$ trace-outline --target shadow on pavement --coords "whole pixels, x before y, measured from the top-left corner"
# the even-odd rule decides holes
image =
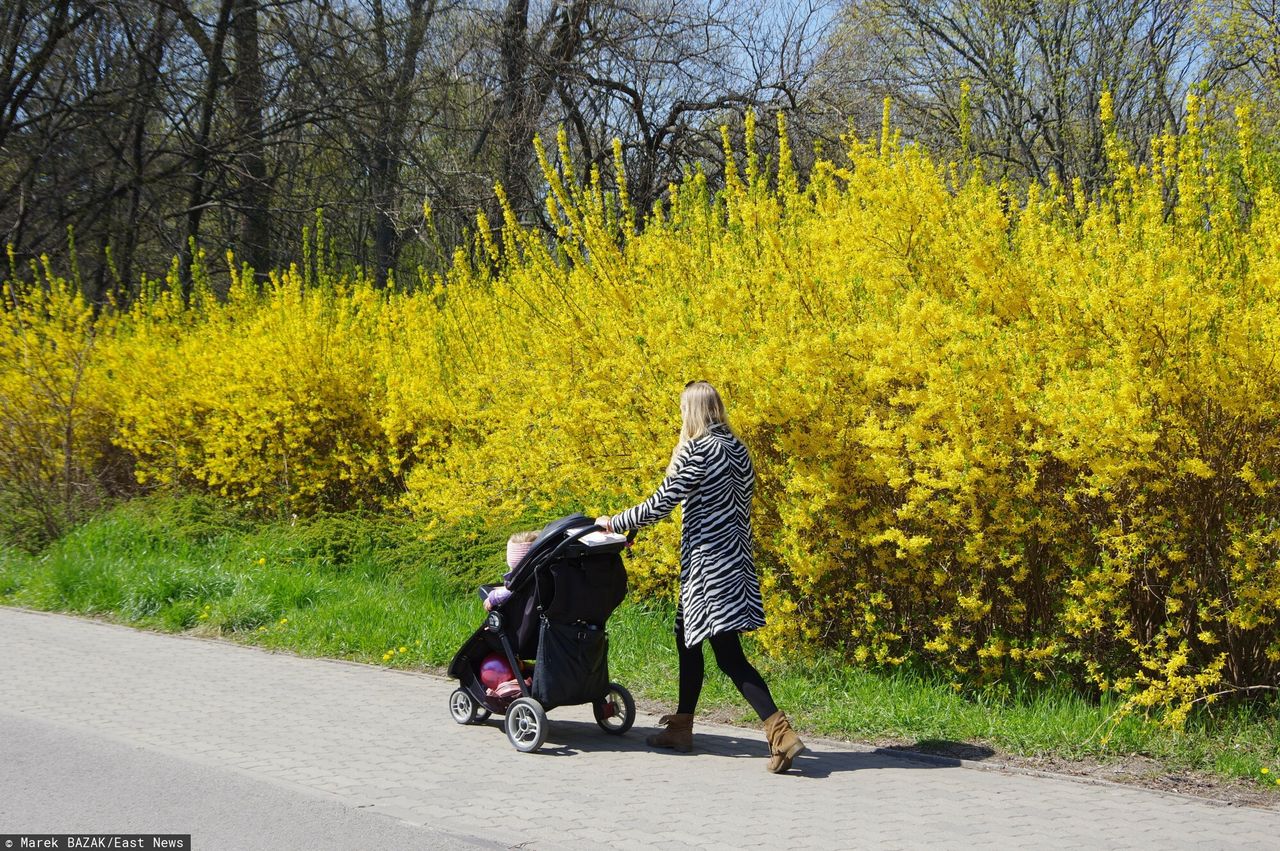
[[[808,749],[797,757],[790,772],[808,778],[823,778],[840,773],[858,771],[893,769],[931,769],[960,767],[962,763],[958,759],[911,754],[884,748],[866,751],[847,751],[829,750],[824,747],[818,750]]]
[[[650,748],[645,742],[645,736],[660,729],[638,726],[622,736],[606,734],[594,723],[556,719],[552,716],[546,741],[536,754],[551,757],[568,757],[591,752],[626,752],[649,753],[672,759],[689,758],[707,754],[730,758],[764,759],[768,755],[767,744],[760,740],[717,733],[695,732],[695,751],[689,754]],[[890,769],[930,769],[960,767],[962,759],[979,760],[995,755],[992,749],[965,743],[923,739],[914,746],[893,746],[868,750],[832,750],[826,742],[817,748],[810,746],[794,761],[790,774],[803,777],[822,778],[845,772]],[[501,733],[502,721],[497,717],[483,723]]]
[[[963,760],[979,761],[990,758],[996,754],[995,750],[987,746],[950,740],[932,739],[922,739],[911,745],[894,745],[883,748],[889,751],[900,751],[926,754],[930,756],[947,757]]]

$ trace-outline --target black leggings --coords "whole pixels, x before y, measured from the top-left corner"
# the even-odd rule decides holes
[[[761,674],[745,658],[737,631],[713,635],[707,641],[711,646],[718,666],[731,680],[763,721],[779,711]],[[679,657],[679,701],[677,712],[692,714],[695,710],[704,680],[704,660],[702,642],[691,648],[685,646],[682,619],[677,617],[675,635]]]

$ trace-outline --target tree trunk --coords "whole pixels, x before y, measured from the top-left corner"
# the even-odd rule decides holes
[[[537,122],[556,83],[577,55],[582,36],[582,27],[591,6],[589,0],[573,0],[567,5],[555,4],[541,30],[553,32],[551,44],[541,52],[530,44],[528,33],[529,0],[508,0],[500,32],[501,84],[492,124],[498,151],[498,176],[517,215],[534,211],[532,184],[532,138]],[[473,152],[478,154],[490,134],[485,132]]]
[[[186,235],[180,248],[180,264],[184,302],[190,297],[192,288],[191,265],[193,260],[192,245],[198,242],[202,217],[208,199],[207,180],[211,157],[212,122],[223,78],[223,54],[229,21],[235,0],[222,0],[219,15],[212,42],[208,42],[208,74],[192,159],[191,182],[188,194]]]
[[[142,60],[139,64],[131,115],[129,145],[131,170],[123,248],[119,257],[117,269],[122,286],[128,287],[133,277],[134,259],[140,239],[140,215],[143,187],[145,182],[147,123],[155,103],[155,90],[166,43],[167,18],[165,9],[159,8]],[[118,286],[114,294],[118,301],[128,297],[127,292],[121,292]],[[103,291],[98,293],[98,299],[106,295]]]
[[[371,150],[371,165],[375,211],[374,236],[375,285],[379,288],[385,287],[403,246],[403,239],[394,217],[400,201],[400,172],[408,142],[406,137],[413,104],[414,84],[427,27],[435,11],[435,0],[411,0],[409,11],[409,27],[397,67],[393,70],[390,95],[385,102]]]
[[[238,157],[240,188],[237,198],[241,219],[239,258],[253,267],[259,279],[264,278],[271,267],[270,190],[265,157],[265,134],[263,116],[265,97],[265,85],[259,48],[258,0],[234,0],[232,31],[235,56],[235,70],[232,82],[232,97],[238,135],[243,144]]]

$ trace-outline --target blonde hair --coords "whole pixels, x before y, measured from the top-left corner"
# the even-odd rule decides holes
[[[719,394],[711,384],[705,381],[691,381],[685,388],[680,397],[680,405],[682,420],[680,438],[673,452],[667,471],[668,475],[674,470],[676,458],[685,444],[702,436],[714,425],[722,424],[729,428],[724,404]]]
[[[525,531],[523,532],[516,532],[509,537],[509,542],[514,543],[530,543],[536,541],[539,535],[538,531]]]

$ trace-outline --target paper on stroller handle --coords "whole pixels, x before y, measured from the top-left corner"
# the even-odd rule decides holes
[[[597,546],[615,545],[626,541],[626,536],[619,534],[600,531],[595,531],[585,535],[578,539],[583,544],[590,547]],[[586,528],[590,528],[585,526],[565,531],[567,536],[572,536]]]

